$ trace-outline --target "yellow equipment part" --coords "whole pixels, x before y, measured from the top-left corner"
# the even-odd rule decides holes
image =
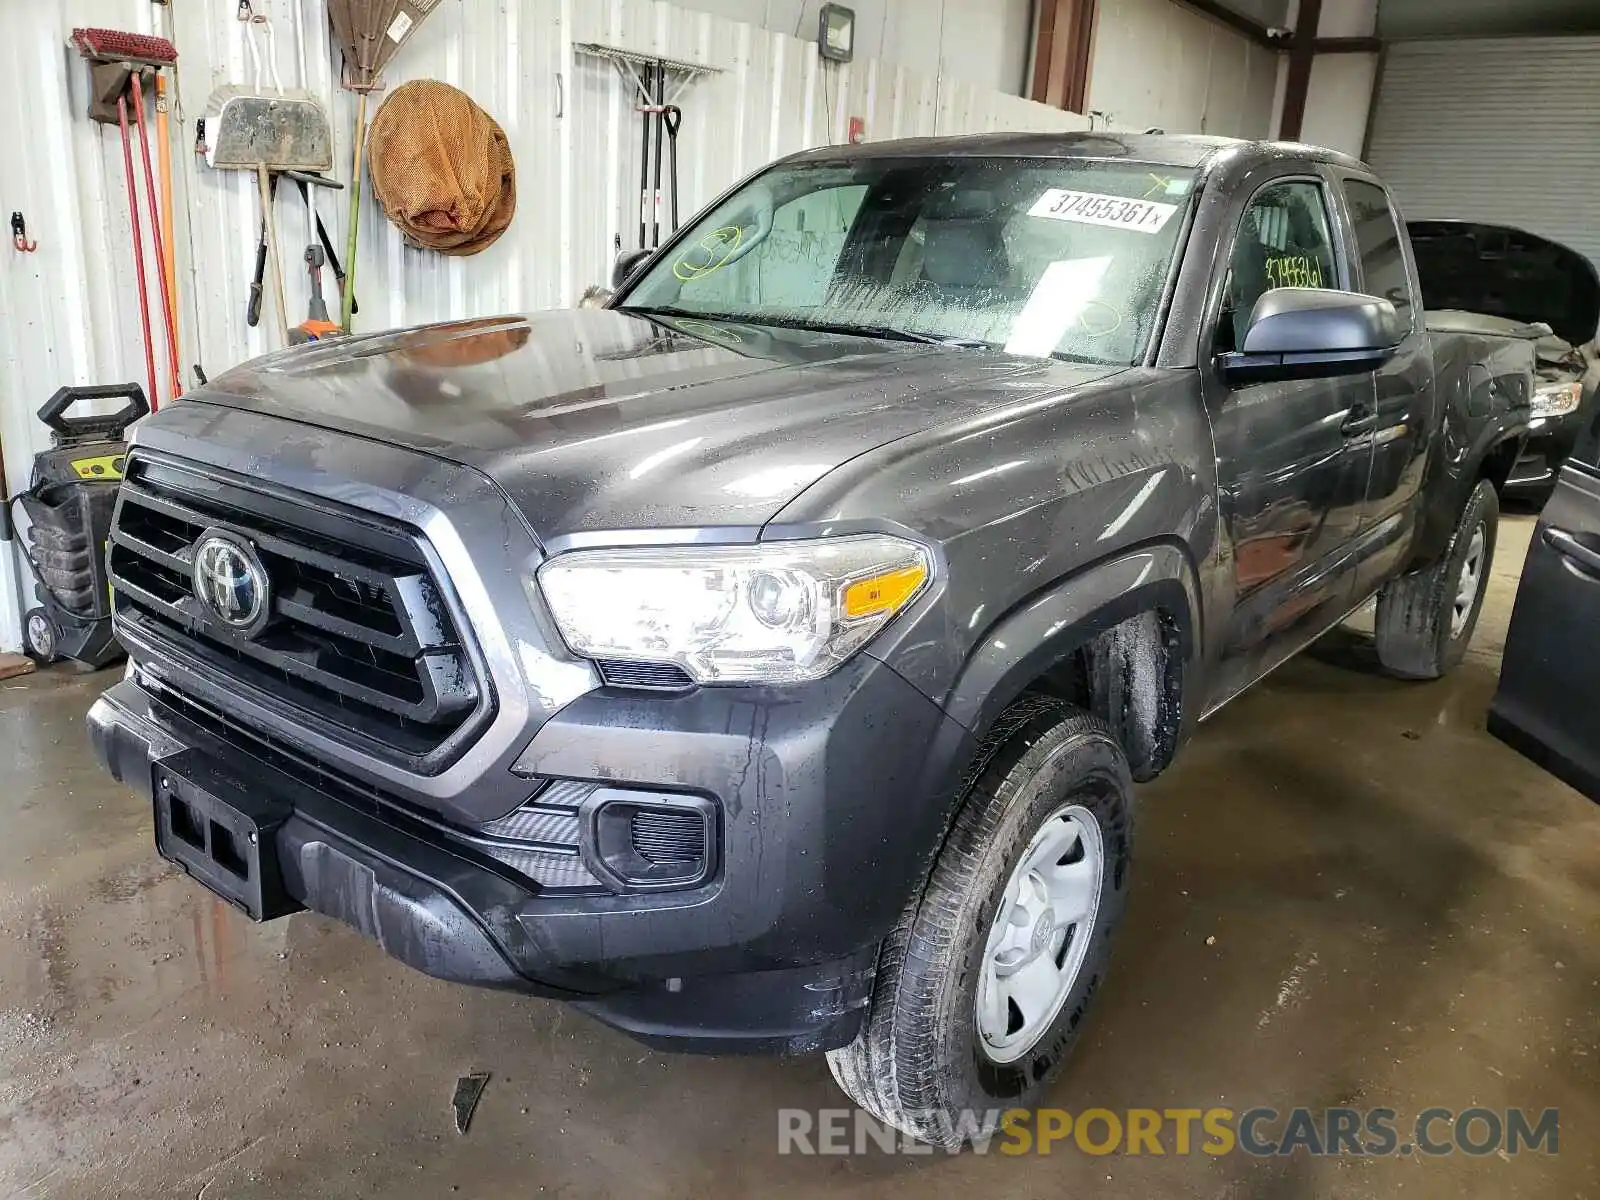
[[[109,480],[122,478],[125,458],[125,453],[119,453],[71,460],[70,464],[77,475],[84,480]]]

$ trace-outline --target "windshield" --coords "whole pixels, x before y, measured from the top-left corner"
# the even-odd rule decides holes
[[[1147,164],[1045,159],[942,157],[816,162],[776,167],[755,179],[700,220],[644,273],[619,307],[668,315],[762,323],[999,348],[1018,355],[1129,365],[1143,360],[1194,180],[1189,170]]]

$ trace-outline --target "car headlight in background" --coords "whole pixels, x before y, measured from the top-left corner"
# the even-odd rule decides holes
[[[1580,382],[1541,385],[1535,390],[1532,402],[1532,414],[1536,417],[1546,417],[1565,416],[1577,411],[1581,402],[1583,386]]]
[[[698,683],[786,683],[820,679],[846,661],[922,591],[931,577],[931,560],[925,547],[891,535],[867,535],[742,546],[676,546],[569,552],[547,562],[538,571],[538,585],[569,647],[586,658],[676,664]]]

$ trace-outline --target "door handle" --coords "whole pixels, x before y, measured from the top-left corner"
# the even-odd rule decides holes
[[[1381,417],[1377,409],[1363,404],[1358,404],[1350,409],[1349,414],[1341,427],[1341,431],[1346,437],[1355,438],[1372,431],[1380,424]]]
[[[1600,577],[1600,552],[1587,546],[1574,534],[1552,527],[1546,527],[1543,535],[1545,542],[1559,554],[1577,564],[1588,572]]]

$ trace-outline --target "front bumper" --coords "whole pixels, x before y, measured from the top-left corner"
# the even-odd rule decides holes
[[[1575,413],[1560,417],[1535,418],[1530,424],[1529,433],[1521,455],[1513,467],[1506,485],[1506,492],[1513,496],[1533,497],[1548,493],[1554,486],[1561,468],[1574,450],[1582,424],[1581,414]]]
[[[151,798],[158,763],[184,753],[204,756],[292,810],[273,835],[287,893],[305,907],[346,922],[395,957],[436,978],[563,998],[652,1044],[686,1050],[799,1053],[841,1046],[855,1035],[868,997],[879,944],[925,871],[943,829],[968,734],[889,669],[864,654],[829,679],[787,695],[758,689],[709,688],[681,696],[632,695],[607,688],[582,697],[545,724],[522,757],[542,775],[692,791],[715,798],[721,813],[722,850],[716,878],[690,891],[647,894],[556,895],[457,841],[425,813],[316,787],[273,766],[130,679],[111,688],[90,711],[89,727],[98,755],[115,777]]]

